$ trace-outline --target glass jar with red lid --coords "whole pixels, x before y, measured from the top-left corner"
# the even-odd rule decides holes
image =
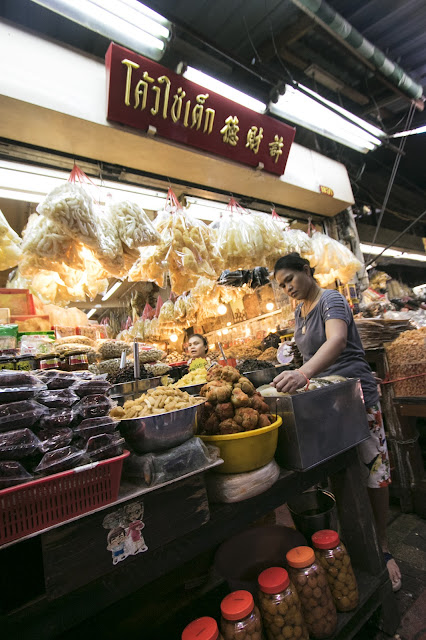
[[[332,530],[322,530],[315,533],[312,537],[312,542],[315,549],[315,554],[318,561],[326,572],[327,578],[335,604],[338,611],[346,612],[354,609],[358,605],[359,599],[357,584],[356,579],[351,564],[349,555],[344,545],[340,540],[338,533]]]
[[[186,627],[182,633],[181,640],[223,640],[223,636],[219,632],[217,622],[213,618],[205,616],[197,619],[193,621]]]
[[[261,618],[259,610],[255,605],[253,597],[250,592],[244,590],[240,590],[231,593],[222,600],[221,605],[221,631],[225,640],[262,640],[262,627]]]
[[[259,591],[258,599],[264,627],[268,640],[281,640],[285,638],[289,640],[297,639],[304,640],[309,640],[308,632],[303,620],[300,601],[295,588],[291,582],[287,571],[280,567],[273,567],[263,571],[258,577]]]
[[[302,546],[291,549],[286,556],[290,577],[297,591],[301,602],[303,615],[310,637],[319,640],[331,636],[337,628],[337,613],[327,579],[325,571],[316,559],[314,551],[310,547]]]

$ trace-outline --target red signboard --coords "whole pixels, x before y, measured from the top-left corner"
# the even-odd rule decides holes
[[[257,167],[261,163],[265,171],[280,175],[284,173],[289,151],[295,135],[295,129],[268,116],[259,114],[239,104],[186,79],[159,64],[112,43],[106,53],[106,64],[108,75],[108,119],[144,131],[154,126],[159,136],[222,156],[234,161]]]

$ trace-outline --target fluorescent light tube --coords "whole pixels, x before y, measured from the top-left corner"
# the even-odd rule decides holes
[[[32,1],[65,17],[87,28],[129,48],[136,52],[156,60],[160,60],[164,53],[171,34],[171,24],[164,18],[135,0],[32,0]]]
[[[391,138],[396,138],[403,137],[420,134],[422,133],[426,133],[426,125],[414,129],[400,132],[392,135]]]
[[[317,133],[363,153],[373,150],[383,143],[371,130],[381,132],[376,128],[367,126],[363,128],[335,113],[325,105],[299,91],[291,86],[286,85],[286,93],[281,96],[276,104],[270,103],[269,107],[272,114],[279,116],[309,129]],[[355,119],[359,122],[365,122],[350,114],[353,121]],[[339,107],[338,110],[347,114],[349,113]],[[322,99],[323,103],[333,104]],[[369,131],[364,130],[369,127]]]
[[[96,308],[92,308],[87,314],[87,318],[90,319],[97,311],[97,309]]]
[[[182,75],[187,79],[221,95],[241,105],[259,113],[265,113],[267,105],[247,94],[246,94],[199,70],[189,66]]]
[[[398,250],[390,249],[386,249],[382,255],[384,257],[393,257],[399,259],[401,258],[410,260],[425,261],[426,263],[426,254],[419,254]],[[383,250],[383,246],[374,245],[370,245],[365,243],[360,243],[360,248],[362,253],[367,254],[376,255],[380,254]]]
[[[118,289],[122,284],[122,282],[121,281],[117,281],[105,294],[102,298],[102,301],[105,301],[109,299]]]

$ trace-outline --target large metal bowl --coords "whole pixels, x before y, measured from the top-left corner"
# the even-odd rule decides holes
[[[242,375],[248,378],[253,384],[257,388],[261,386],[266,384],[270,384],[276,376],[284,370],[287,369],[287,365],[281,365],[249,372],[244,372]]]
[[[158,376],[152,378],[142,379],[124,383],[113,385],[110,391],[110,396],[117,404],[121,406],[128,400],[134,400],[149,389],[163,385],[163,379],[168,376]]]
[[[190,395],[195,396],[199,396],[201,390],[203,386],[205,386],[206,382],[205,382],[197,384],[180,387],[179,388],[181,391],[186,392]]]
[[[172,448],[186,441],[194,435],[197,415],[206,399],[199,398],[200,402],[196,405],[191,406],[183,409],[162,414],[122,420],[117,424],[121,434],[125,439],[128,445],[138,454],[160,451]]]

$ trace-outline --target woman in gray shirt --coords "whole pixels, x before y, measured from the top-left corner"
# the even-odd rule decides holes
[[[311,377],[338,375],[345,377],[359,378],[361,382],[370,430],[370,438],[359,445],[360,456],[368,474],[367,487],[375,519],[378,534],[394,591],[401,587],[401,576],[400,571],[387,546],[386,528],[389,498],[390,471],[387,447],[376,381],[364,357],[364,352],[351,310],[345,298],[335,290],[324,290],[320,288],[313,276],[314,271],[310,266],[308,261],[302,258],[295,252],[279,259],[275,265],[274,273],[279,286],[291,297],[300,302],[295,313],[295,340],[303,358],[303,367],[293,371],[285,371],[275,378],[272,384],[280,391],[291,393],[306,385]]]

